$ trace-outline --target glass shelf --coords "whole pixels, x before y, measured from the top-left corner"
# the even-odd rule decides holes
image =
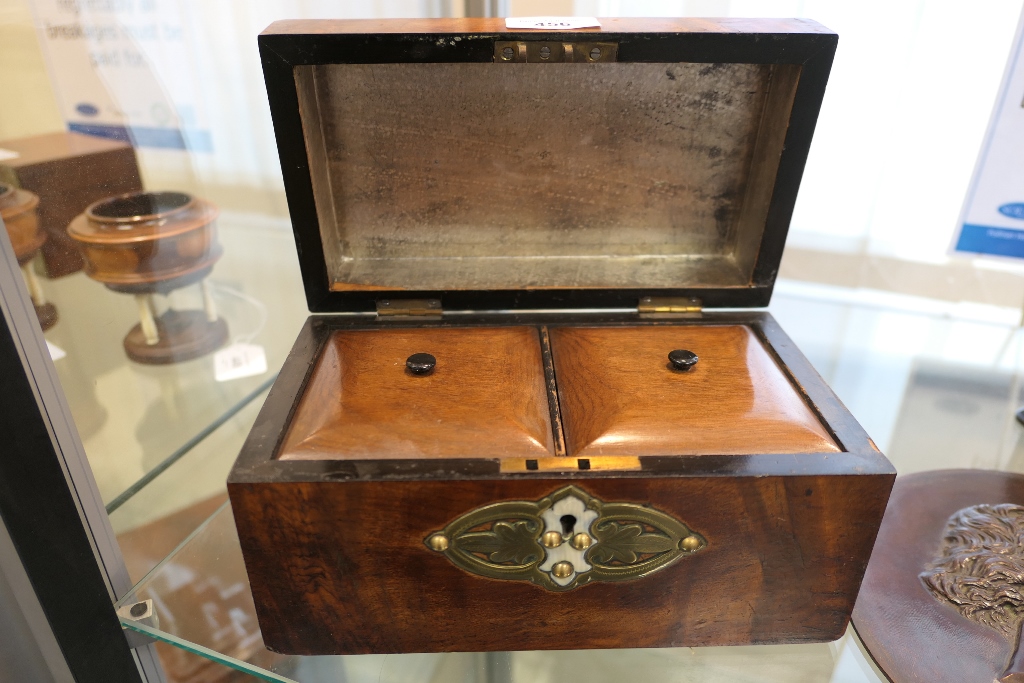
[[[290,223],[287,219],[225,212],[218,218],[218,233],[225,255],[215,266],[209,280],[218,312],[227,322],[231,340],[244,340],[264,347],[268,369],[260,374],[224,382],[216,382],[212,355],[170,365],[141,365],[126,358],[121,339],[138,320],[133,297],[113,292],[81,272],[43,283],[48,299],[57,306],[61,320],[44,334],[48,341],[66,354],[54,362],[84,445],[89,462],[133,579],[138,580],[204,518],[179,514],[224,491],[225,476],[307,314]],[[199,287],[188,287],[158,298],[158,305],[172,304],[177,308],[199,308]],[[156,530],[138,531],[161,520]]]
[[[264,374],[223,382],[215,381],[212,355],[168,365],[144,365],[128,360],[121,339],[138,320],[137,307],[131,296],[114,292],[81,273],[43,282],[48,297],[58,308],[61,320],[45,334],[47,340],[68,355],[54,361],[104,501],[108,504],[132,489],[136,482],[261,385],[281,366],[307,313],[290,224],[287,220],[225,212],[218,219],[218,234],[225,253],[208,277],[218,312],[227,322],[231,340],[246,339],[265,348],[268,370]],[[169,297],[157,297],[158,305],[172,304],[179,309],[201,307],[200,294],[197,285],[174,291]],[[218,489],[213,485],[195,495],[212,494]],[[248,432],[248,426],[236,423],[237,431]],[[158,515],[163,510],[150,505],[151,514]]]

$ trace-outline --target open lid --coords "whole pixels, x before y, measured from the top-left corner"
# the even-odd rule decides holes
[[[478,310],[636,307],[641,297],[693,297],[708,307],[748,307],[768,304],[836,45],[837,35],[807,20],[673,19],[601,19],[602,29],[562,32],[505,30],[503,19],[447,20],[286,21],[272,24],[258,40],[310,311],[372,311],[377,300],[439,298],[447,310]]]

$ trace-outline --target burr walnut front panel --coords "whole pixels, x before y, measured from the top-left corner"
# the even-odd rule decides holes
[[[596,582],[558,593],[524,581],[495,580],[466,572],[423,541],[464,511],[503,501],[534,501],[562,489],[569,482],[559,478],[447,481],[356,481],[304,483],[233,484],[229,489],[264,640],[273,651],[302,655],[683,646],[830,641],[843,635],[885,503],[891,476],[703,476],[619,479],[580,478],[571,482],[583,492],[606,501],[633,502],[683,520],[707,541],[707,547],[658,572],[629,581]]]
[[[334,331],[329,337],[296,411],[278,458],[284,460],[308,460],[499,457],[542,457],[555,455],[539,332],[533,327],[437,328]],[[407,359],[417,353],[432,354],[437,362],[430,374],[416,375],[407,368]]]
[[[762,343],[747,326],[672,325],[668,326],[604,327],[558,327],[549,331],[568,455],[673,455],[829,452],[840,449]],[[698,356],[698,361],[689,371],[674,370],[667,357],[672,350],[689,350]]]

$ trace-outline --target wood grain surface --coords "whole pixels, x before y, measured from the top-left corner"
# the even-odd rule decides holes
[[[387,459],[425,457],[458,457],[551,456],[555,454],[538,329],[530,327],[362,330],[334,332],[328,341],[297,409],[278,458],[322,460],[359,458]],[[424,376],[411,375],[404,365],[410,354],[428,352],[438,359],[434,373]]]
[[[948,519],[958,510],[980,504],[1024,504],[1024,476],[1012,473],[975,470],[946,470],[898,476],[853,615],[854,627],[877,664],[894,683],[916,683],[922,681],[952,681],[958,683],[991,683],[1004,673],[1015,648],[998,631],[964,617],[951,604],[937,600],[927,589],[919,576],[939,553]],[[1000,601],[1001,609],[1012,609],[1016,599],[1012,587]],[[1021,680],[1022,672],[1018,669],[1013,680]],[[1007,575],[1007,583],[1014,585],[1012,575]],[[979,587],[978,598],[985,594]]]
[[[689,646],[830,641],[843,635],[891,485],[891,475],[854,476],[726,477],[707,476],[636,479],[580,479],[572,482],[600,500],[648,504],[686,523],[709,541],[706,549],[650,576],[627,582],[593,584],[558,594],[527,583],[485,578],[465,572],[425,545],[424,539],[460,515],[481,506],[505,500],[538,500],[569,483],[565,479],[533,478],[463,481],[344,481],[309,483],[229,484],[229,490],[265,643],[274,651],[295,654],[330,654]]]
[[[122,341],[127,357],[136,362],[153,365],[162,365],[187,361],[204,356],[223,346],[229,340],[229,329],[225,319],[219,317],[211,323],[204,310],[178,310],[170,309],[154,319],[159,340],[154,344],[148,344],[140,322],[133,326]]]
[[[93,279],[116,288],[138,287],[140,291],[155,291],[145,285],[157,287],[162,283],[184,279],[196,273],[209,270],[222,254],[216,233],[216,220],[220,210],[208,201],[191,197],[188,203],[166,213],[141,216],[133,222],[93,215],[87,211],[75,217],[67,227],[67,234],[78,243],[85,260],[85,272]]]
[[[525,31],[508,31],[502,18],[454,18],[450,19],[380,19],[348,20],[344,19],[286,20],[274,22],[260,35],[314,35],[404,33],[527,33],[538,38],[555,32]],[[811,20],[803,19],[695,18],[600,18],[601,27],[572,30],[571,34],[628,32],[634,33],[825,33],[829,30]]]
[[[674,455],[824,452],[840,450],[766,348],[747,326],[675,325],[671,326],[599,327],[553,327],[549,330],[568,455]],[[692,370],[682,373],[668,368],[668,353],[676,348],[694,351],[700,359]]]

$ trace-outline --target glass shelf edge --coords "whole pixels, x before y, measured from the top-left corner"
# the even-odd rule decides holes
[[[154,566],[122,596],[114,604],[115,610],[131,602],[137,602],[136,594],[148,581],[154,575],[163,568],[168,561],[176,555],[211,523],[225,508],[230,507],[230,501],[226,500],[191,532],[170,552]]]
[[[246,408],[258,397],[269,390],[277,379],[279,372],[274,374],[190,438],[181,446],[169,455],[155,467],[144,474],[104,506],[108,515],[112,514],[186,455],[208,437],[218,430]]]
[[[298,683],[297,681],[272,673],[248,663],[238,660],[197,644],[176,637],[153,628],[124,619],[120,619],[122,627],[147,636],[153,639],[190,652],[221,664],[233,669],[272,683]]]

